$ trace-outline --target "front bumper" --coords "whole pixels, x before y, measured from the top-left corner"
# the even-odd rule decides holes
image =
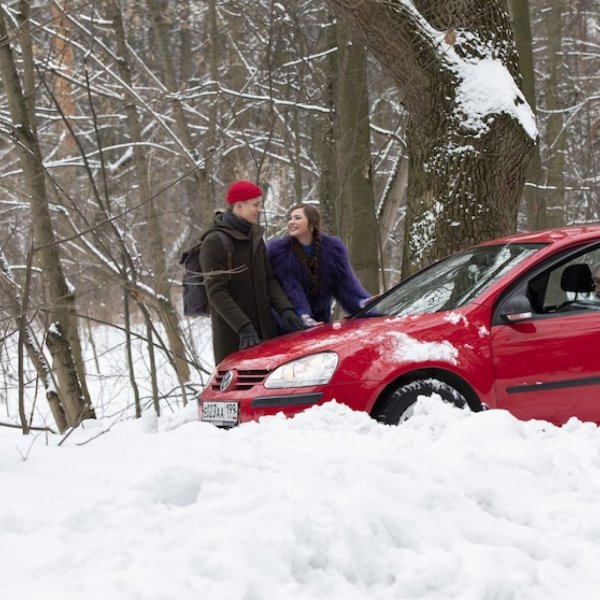
[[[297,406],[299,405],[306,406],[317,404],[321,401],[323,394],[322,392],[315,392],[311,393],[307,393],[289,394],[273,396],[267,396],[257,397],[251,400],[251,406],[252,410],[271,408],[277,408]]]
[[[313,406],[333,400],[347,405],[354,410],[369,410],[369,400],[374,392],[373,385],[363,381],[358,381],[282,389],[267,389],[261,384],[268,375],[268,371],[236,372],[224,391],[220,388],[226,371],[218,371],[198,398],[198,406],[199,416],[202,421],[202,402],[237,402],[239,406],[239,416],[238,423],[242,423],[257,420],[261,417],[282,413],[289,418]]]

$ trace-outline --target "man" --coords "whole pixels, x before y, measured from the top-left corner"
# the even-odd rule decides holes
[[[287,330],[292,331],[304,328],[301,320],[296,314],[272,272],[263,239],[264,230],[258,223],[262,208],[262,190],[251,181],[241,180],[230,185],[226,196],[227,210],[216,215],[213,226],[204,233],[200,253],[200,262],[205,278],[211,318],[215,365],[236,350],[247,348],[279,335],[271,317],[271,307],[279,313]],[[230,270],[228,263],[227,252],[217,231],[225,233],[232,239],[233,247]]]

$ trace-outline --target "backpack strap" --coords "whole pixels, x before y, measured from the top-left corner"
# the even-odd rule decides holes
[[[231,277],[231,271],[233,267],[233,243],[232,239],[228,234],[221,230],[217,230],[216,232],[221,240],[222,243],[226,251],[227,261],[228,279],[232,278]]]

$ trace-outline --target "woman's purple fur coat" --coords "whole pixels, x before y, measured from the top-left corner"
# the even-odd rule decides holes
[[[358,280],[350,264],[348,253],[345,244],[337,237],[320,233],[321,242],[320,246],[318,271],[319,291],[317,296],[309,296],[308,292],[310,284],[308,271],[293,251],[290,236],[269,242],[267,246],[268,254],[273,270],[291,304],[299,315],[308,314],[317,321],[330,322],[332,302],[334,298],[339,302],[346,313],[350,314],[359,310],[361,300],[371,297]]]

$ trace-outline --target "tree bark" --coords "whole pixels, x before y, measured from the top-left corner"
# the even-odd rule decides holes
[[[509,17],[500,1],[478,0],[452,0],[442,3],[432,0],[416,0],[412,3],[374,0],[329,0],[330,5],[362,39],[399,85],[400,96],[410,116],[408,131],[409,170],[406,228],[402,272],[406,275],[454,251],[473,243],[513,232],[516,227],[517,212],[529,160],[534,148],[536,135],[533,116],[517,86],[520,81],[517,57]],[[469,89],[478,91],[480,67],[494,67],[509,85],[512,98],[500,109],[492,109],[491,104],[483,114],[475,112],[478,106],[467,102]],[[479,97],[485,99],[485,90]]]
[[[216,197],[214,181],[218,170],[217,166],[218,162],[217,149],[219,144],[218,137],[218,101],[217,103],[220,58],[219,47],[219,30],[217,20],[217,13],[216,0],[208,0],[206,24],[207,32],[207,57],[208,69],[211,83],[211,90],[214,94],[213,99],[208,102],[209,106],[207,111],[208,119],[205,149],[205,164],[207,199],[209,206],[214,209],[216,205]]]
[[[124,318],[126,338],[125,345],[128,369],[130,383],[134,397],[135,412],[136,418],[141,418],[142,414],[142,410],[139,389],[136,379],[132,348],[131,324],[130,313],[130,303],[128,291],[124,289],[124,294],[123,298],[124,302]]]
[[[546,20],[549,60],[549,72],[546,89],[546,109],[549,113],[546,124],[548,161],[547,166],[546,217],[545,225],[549,227],[557,227],[565,224],[565,170],[566,132],[563,126],[563,112],[564,104],[561,99],[563,92],[561,88],[565,78],[565,66],[562,54],[562,0],[552,0],[550,10],[547,15]]]
[[[335,140],[339,194],[337,201],[337,219],[341,224],[341,235],[348,246],[351,263],[357,275],[367,289],[374,294],[379,292],[378,228],[375,216],[370,145],[370,127],[368,102],[367,61],[366,52],[362,45],[353,42],[346,27],[341,23],[337,27],[337,40],[338,71],[335,110]]]
[[[516,44],[519,56],[519,64],[523,79],[521,88],[532,110],[537,114],[537,106],[533,52],[533,45],[530,18],[530,0],[512,0],[513,24]],[[539,142],[535,148],[527,173],[523,197],[524,197],[528,229],[535,230],[544,228],[547,223],[545,191],[542,187],[543,179]]]
[[[338,64],[336,54],[329,51],[337,47],[337,24],[332,16],[326,25],[325,47],[322,51],[326,53],[325,64],[326,83],[324,93],[325,101],[330,112],[317,121],[316,147],[316,153],[319,165],[319,192],[321,212],[325,230],[334,235],[340,235],[339,226],[336,213],[336,200],[339,196],[339,181],[337,175],[334,123],[335,100],[338,75]]]

